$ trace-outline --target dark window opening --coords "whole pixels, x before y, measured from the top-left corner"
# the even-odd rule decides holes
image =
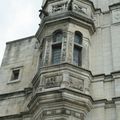
[[[56,31],[53,35],[53,42],[62,42],[63,34],[61,30]]]
[[[75,46],[74,46],[73,59],[73,60],[74,63],[72,63],[78,66],[81,66],[81,48],[79,48]]]
[[[53,46],[52,49],[52,63],[55,64],[59,64],[60,63],[61,55],[61,46]]]
[[[62,44],[63,34],[62,30],[58,30],[53,33],[53,38],[52,51],[52,64],[59,64],[61,59],[61,50]]]
[[[14,70],[12,71],[12,75],[11,80],[17,80],[19,77],[20,70],[18,69],[16,70]]]
[[[74,44],[73,57],[73,64],[78,65],[76,66],[81,66],[82,64],[82,34],[80,32],[76,31],[75,34],[74,40]]]
[[[82,45],[82,34],[79,32],[75,32],[75,35],[74,42],[78,44]]]

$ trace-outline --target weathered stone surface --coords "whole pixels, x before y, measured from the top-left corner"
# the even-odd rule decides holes
[[[119,0],[58,0],[54,0],[46,2],[48,0],[43,0],[43,5],[40,16],[42,18],[40,26],[35,36],[30,37],[15,41],[10,42],[6,44],[6,48],[2,63],[0,70],[0,120],[119,120],[120,118],[120,57],[119,53],[120,49],[120,5]],[[52,64],[52,46],[57,43],[53,43],[53,33],[58,30],[62,30],[63,34],[63,38],[60,44],[58,41],[56,48],[61,45],[61,49],[60,64]],[[82,33],[82,42],[81,46],[77,45],[77,47],[82,49],[81,66],[73,65],[74,49],[76,45],[74,40],[76,31]],[[18,70],[16,74],[15,70]],[[100,8],[102,9],[95,9]]]

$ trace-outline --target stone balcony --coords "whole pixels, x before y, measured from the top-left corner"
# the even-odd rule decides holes
[[[33,80],[32,82],[34,90],[34,93],[38,92],[42,92],[45,91],[58,89],[62,88],[66,88],[80,92],[84,94],[90,95],[91,82],[92,78],[91,72],[76,66],[68,63],[61,63],[63,64],[53,65],[46,67],[40,68],[37,74]]]
[[[33,80],[32,82],[33,86],[33,95],[28,105],[28,107],[33,114],[33,111],[39,111],[40,114],[37,114],[37,112],[34,113],[33,118],[34,120],[38,120],[38,118],[47,120],[52,118],[53,119],[58,120],[58,118],[63,120],[67,120],[72,119],[70,120],[79,119],[84,120],[84,119],[87,114],[92,108],[93,100],[91,96],[90,95],[91,80],[92,76],[90,72],[79,67],[75,66],[71,64],[65,63],[61,63],[63,64],[54,65],[46,67],[40,68],[37,74]]]

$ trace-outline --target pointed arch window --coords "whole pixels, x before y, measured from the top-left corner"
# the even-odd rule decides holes
[[[53,38],[52,51],[52,64],[59,64],[61,59],[61,51],[62,43],[63,35],[63,31],[62,30],[58,30],[53,33]]]
[[[83,36],[81,32],[76,31],[75,33],[74,40],[74,44],[73,57],[73,64],[78,65],[76,66],[81,66],[82,62],[82,47],[83,49],[82,42]]]

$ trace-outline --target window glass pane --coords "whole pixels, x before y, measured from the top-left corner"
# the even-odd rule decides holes
[[[63,35],[62,32],[57,32],[54,36],[53,40],[54,39],[53,41],[56,42],[62,42]]]
[[[75,37],[74,42],[82,45],[82,36],[78,34],[75,34]]]
[[[81,49],[80,49],[76,47],[74,47],[73,60],[73,64],[77,65],[81,65]]]
[[[53,64],[57,64],[60,63],[61,53],[61,47],[53,47],[52,51],[53,49],[52,56],[52,62]]]

